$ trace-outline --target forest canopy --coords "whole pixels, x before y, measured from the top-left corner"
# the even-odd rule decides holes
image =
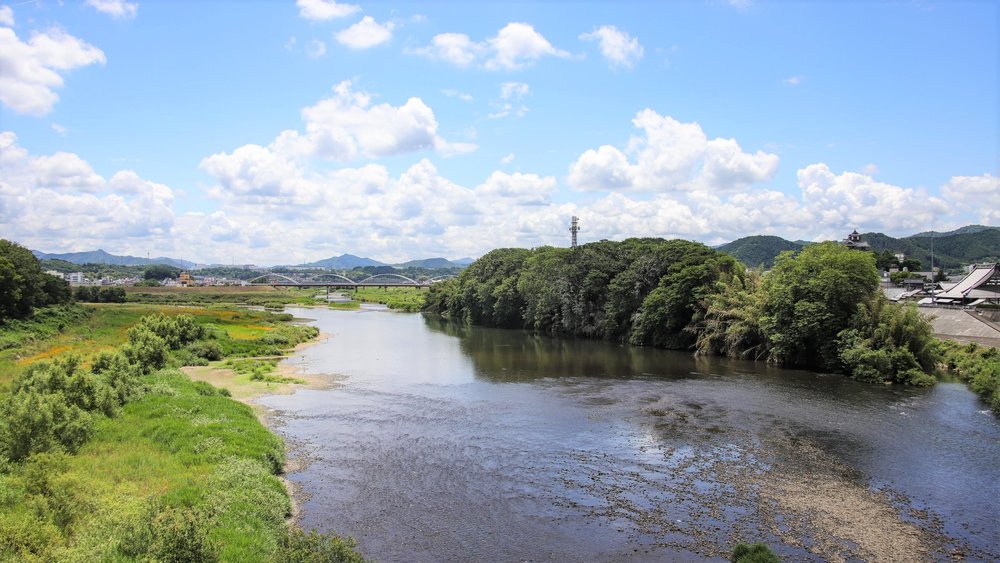
[[[470,324],[508,328],[523,328],[556,335],[588,337],[638,345],[695,351],[699,353],[770,361],[779,365],[845,373],[862,380],[928,384],[940,356],[927,321],[914,309],[887,302],[878,288],[879,279],[873,254],[851,250],[837,243],[812,244],[799,252],[783,252],[767,275],[748,268],[728,255],[696,242],[647,238],[592,243],[575,248],[497,249],[477,260],[457,278],[431,287],[423,311]]]

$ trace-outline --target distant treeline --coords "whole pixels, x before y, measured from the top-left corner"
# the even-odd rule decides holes
[[[812,244],[801,251],[782,253],[765,277],[726,254],[692,241],[649,239],[598,242],[574,248],[498,249],[484,255],[455,279],[432,286],[423,310],[459,321],[488,326],[530,329],[551,334],[605,339],[625,343],[771,361],[780,365],[844,373],[863,380],[929,384],[940,355],[929,325],[916,310],[887,302],[878,287],[879,278],[873,253],[852,251],[837,243]]]

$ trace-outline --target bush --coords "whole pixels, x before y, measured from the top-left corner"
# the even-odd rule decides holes
[[[144,387],[141,381],[142,369],[138,364],[130,362],[122,352],[100,352],[93,361],[91,368],[94,373],[100,376],[110,389],[118,404],[123,405],[143,395]]]
[[[936,339],[932,336],[930,324],[920,315],[915,306],[903,306],[889,302],[879,294],[868,303],[861,306],[852,321],[853,328],[842,331],[838,336],[837,344],[844,371],[858,380],[879,383],[885,381],[924,386],[931,385],[936,381],[932,375],[941,357]]]
[[[223,356],[223,352],[222,348],[218,342],[201,340],[190,344],[185,348],[195,356],[210,361],[214,361],[221,360]]]
[[[356,542],[352,539],[323,534],[313,530],[307,533],[298,528],[291,527],[287,535],[282,537],[276,561],[292,563],[364,563],[365,559],[355,551]]]
[[[92,416],[81,408],[67,403],[65,396],[61,393],[42,394],[35,392],[23,392],[10,394],[0,406],[0,455],[12,461],[19,461],[35,453],[63,450],[72,453],[78,450],[90,435],[93,425]]]
[[[731,554],[730,560],[734,563],[780,563],[780,559],[763,543],[755,543],[751,545],[740,543],[735,546]]]
[[[144,325],[136,325],[128,330],[128,343],[122,347],[122,351],[129,362],[137,364],[143,373],[148,373],[162,368],[166,365],[169,351],[166,341]]]
[[[119,544],[119,551],[127,556],[164,562],[186,563],[191,562],[210,562],[218,560],[218,550],[216,545],[209,540],[206,530],[208,526],[209,520],[203,511],[189,507],[165,507],[154,501],[140,520],[127,530]]]

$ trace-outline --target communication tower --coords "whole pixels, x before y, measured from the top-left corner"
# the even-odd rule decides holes
[[[579,220],[577,216],[572,216],[571,221],[570,231],[572,236],[571,241],[571,247],[577,247],[577,233],[579,232],[580,228],[578,224]]]

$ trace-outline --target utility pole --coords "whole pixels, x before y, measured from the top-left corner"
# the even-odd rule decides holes
[[[570,229],[571,235],[571,247],[573,248],[577,247],[577,234],[580,229],[578,224],[579,220],[577,216],[572,216]]]

